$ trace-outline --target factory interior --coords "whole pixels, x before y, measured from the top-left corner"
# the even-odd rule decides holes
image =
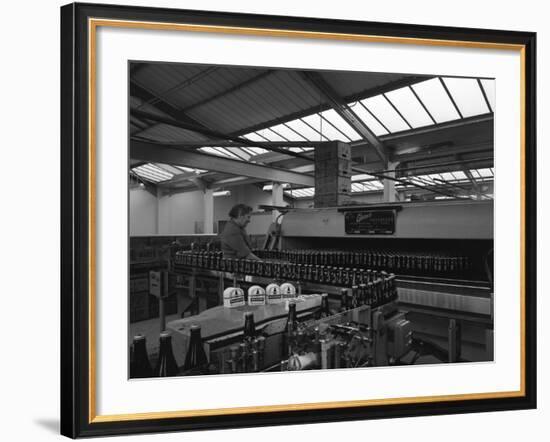
[[[128,161],[129,247],[128,320],[129,377],[182,376],[360,368],[449,363],[484,363],[493,361],[493,248],[495,79],[416,74],[307,70],[255,67],[139,62],[129,62],[129,157]],[[236,230],[246,232],[249,255],[228,251],[227,229],[238,224],[229,213],[236,207],[252,209],[236,215],[249,219]]]

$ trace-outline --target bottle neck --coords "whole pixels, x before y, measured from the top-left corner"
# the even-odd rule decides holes
[[[169,338],[164,338],[160,340],[160,347],[159,351],[161,355],[167,353],[171,351],[171,337]]]
[[[191,332],[190,338],[191,344],[201,344],[202,342],[201,332],[200,329],[192,329]]]
[[[296,322],[296,316],[297,318],[296,311],[296,305],[294,304],[290,304],[289,306],[289,310],[288,319],[293,322]]]
[[[255,333],[255,326],[254,319],[251,317],[247,317],[245,321],[244,329],[244,333],[245,337],[254,337]]]

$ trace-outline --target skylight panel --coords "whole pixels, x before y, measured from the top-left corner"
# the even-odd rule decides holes
[[[421,175],[419,176],[414,177],[409,177],[409,181],[415,182],[416,184],[425,185],[433,185],[436,183],[431,179],[430,175]]]
[[[367,174],[359,174],[351,177],[351,180],[354,181],[360,181],[369,180],[375,178],[371,175]]]
[[[481,178],[481,177],[477,170],[476,169],[472,169],[468,171],[470,172],[470,173],[474,179],[476,179]]]
[[[456,177],[457,180],[467,180],[467,178],[464,172],[460,171],[455,171],[451,173]]]
[[[235,159],[239,159],[239,157],[233,153],[232,152],[230,149],[227,149],[219,147],[213,147],[213,149],[214,149],[224,156]]]
[[[356,183],[352,183],[351,188],[352,186],[352,192],[361,192],[365,190],[365,186],[361,185],[363,184]]]
[[[203,147],[199,149],[199,150],[209,154],[226,157],[229,157],[229,155],[225,153],[220,152],[220,151],[213,147]]]
[[[236,147],[231,149],[231,153],[228,149],[216,147],[203,147],[198,149],[206,153],[223,157],[228,158],[236,159],[246,161],[249,159],[250,155],[242,150],[243,149]]]
[[[285,125],[284,124],[280,124],[278,125],[271,128],[271,129],[276,132],[281,136],[290,141],[308,141],[306,138]]]
[[[314,114],[301,119],[308,124],[319,133],[323,135],[327,140],[338,140],[346,142],[349,141],[343,134],[338,131],[329,123],[321,118],[318,114]]]
[[[341,132],[347,136],[350,140],[355,141],[361,139],[361,136],[340,116],[334,109],[330,109],[321,113],[322,116],[326,119]]]
[[[191,168],[182,166],[178,166],[176,165],[175,167],[185,172],[191,173],[189,172],[196,173],[205,173],[206,171],[206,170]]]
[[[248,152],[252,152],[253,155],[258,155],[263,154],[268,152],[268,150],[262,148],[256,147],[246,147],[246,151]]]
[[[251,141],[258,142],[264,142],[267,140],[265,139],[254,132],[250,133],[242,136],[245,138]]]
[[[441,180],[442,178],[443,177],[439,174],[429,174],[428,177],[428,179],[432,180],[432,181],[436,179]]]
[[[282,137],[274,132],[268,129],[263,129],[258,131],[257,130],[258,135],[268,140],[268,141],[277,142],[283,142],[287,141]]]
[[[456,179],[453,175],[453,174],[449,172],[445,172],[440,174],[443,180],[447,181],[451,181]]]
[[[149,174],[157,176],[162,179],[169,179],[173,177],[174,176],[173,174],[166,171],[156,164],[148,163],[140,167]]]
[[[464,117],[468,117],[483,114],[490,112],[476,79],[460,78],[442,78],[452,96],[460,111]]]
[[[242,146],[244,147],[240,147],[239,150],[244,152],[247,156],[247,158],[248,158],[255,155],[254,150],[253,152],[252,148],[246,147]]]
[[[135,173],[146,180],[158,183],[159,182],[166,181],[172,178],[174,175],[165,171],[161,168],[153,164],[149,163],[137,167],[131,170]]]
[[[305,138],[309,141],[326,141],[326,138],[323,137],[317,132],[305,123],[299,119],[292,121],[286,123],[286,124]]]
[[[494,113],[495,109],[495,93],[496,95],[495,86],[495,80],[488,80],[482,79],[484,80],[480,80],[486,95],[491,107],[491,109]]]
[[[437,123],[441,123],[461,118],[456,110],[438,78],[434,78],[411,86],[424,104]]]
[[[405,87],[386,93],[385,95],[399,111],[413,128],[421,127],[433,124],[432,120],[413,93],[409,87]]]
[[[382,189],[384,187],[381,181],[377,180],[375,181],[369,181],[371,182],[367,183],[376,189]]]
[[[399,115],[383,95],[379,95],[360,101],[366,106],[368,110],[372,112],[390,132],[397,132],[409,129],[409,127],[403,119]]]
[[[492,170],[489,168],[485,168],[481,169],[477,169],[477,171],[480,175],[481,177],[486,178],[492,178],[493,176]]]
[[[355,113],[372,132],[377,136],[387,135],[389,132],[369,113],[361,103],[357,102],[354,104],[350,104],[350,106]]]
[[[293,197],[301,197],[305,196],[302,190],[298,189],[297,190],[293,190],[290,192]]]

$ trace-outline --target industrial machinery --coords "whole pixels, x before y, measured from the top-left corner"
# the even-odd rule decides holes
[[[360,206],[351,205],[333,208],[287,210],[280,225],[280,249],[270,248],[255,250],[261,261],[227,259],[213,246],[188,248],[174,252],[170,270],[178,274],[217,278],[220,285],[219,306],[193,317],[181,319],[168,325],[175,333],[176,356],[185,354],[186,338],[190,325],[208,318],[216,324],[227,323],[210,331],[203,325],[203,340],[209,359],[208,373],[228,373],[379,366],[403,364],[492,360],[492,254],[493,210],[492,201],[444,201]],[[248,288],[258,294],[257,287],[280,286],[284,283],[295,286],[296,290],[280,297],[279,305],[246,305],[245,299]],[[239,307],[234,309],[222,293],[231,284],[239,288]],[[255,319],[254,331],[244,325],[244,313],[252,311]],[[275,295],[268,288],[265,300]],[[296,317],[292,311],[294,303],[298,306]],[[326,298],[325,308],[320,300]]]

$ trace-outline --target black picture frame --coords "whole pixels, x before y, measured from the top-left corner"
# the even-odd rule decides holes
[[[61,434],[72,438],[124,434],[229,428],[416,416],[536,408],[536,97],[536,33],[525,32],[350,21],[168,9],[75,3],[61,7]],[[90,159],[89,142],[92,135],[89,125],[89,18],[156,23],[180,23],[215,26],[377,36],[398,38],[517,45],[524,54],[524,181],[522,190],[524,199],[523,280],[524,299],[523,394],[515,396],[446,401],[328,408],[309,410],[291,410],[208,416],[107,420],[95,419],[93,397],[89,394],[94,385],[90,375],[90,346],[91,320],[90,291],[95,286],[89,271],[94,266],[94,244],[90,242],[88,233],[94,224],[90,203],[91,188],[89,174]]]

